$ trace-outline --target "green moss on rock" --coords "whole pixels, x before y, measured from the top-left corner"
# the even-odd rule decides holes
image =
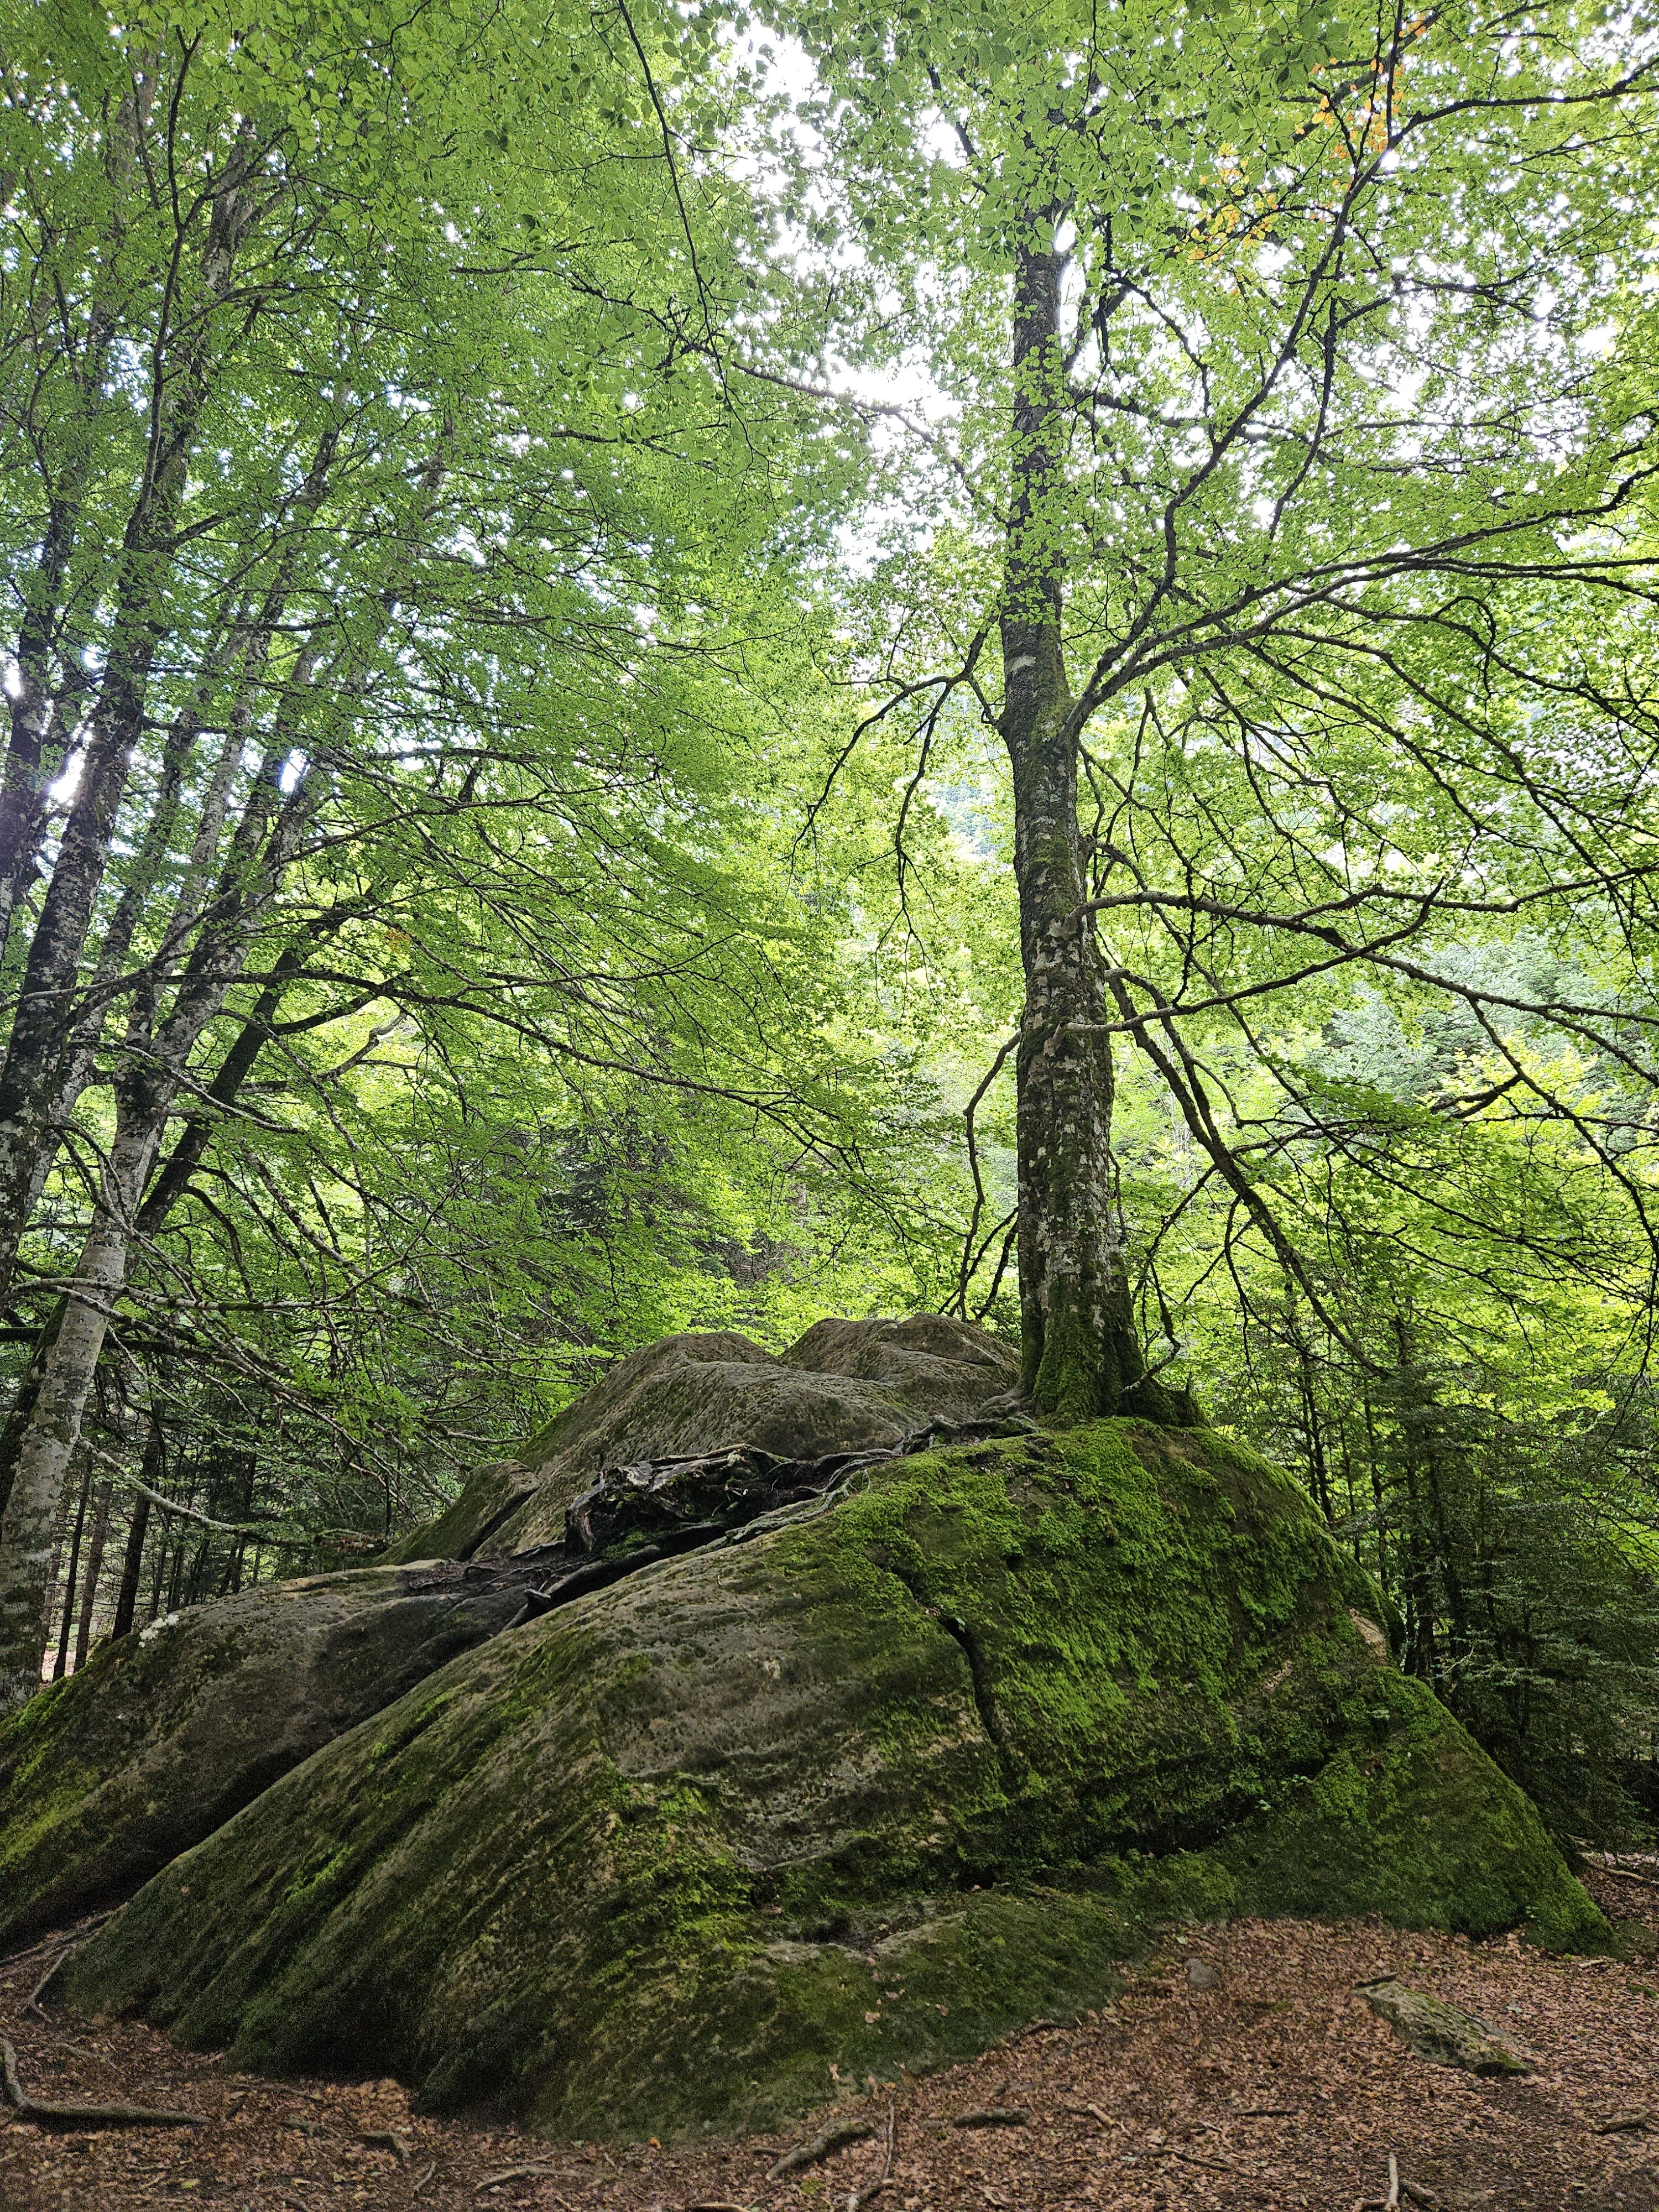
[[[316,1749],[503,1626],[521,1602],[520,1591],[469,1587],[460,1568],[417,1572],[373,1568],[262,1586],[214,1605],[185,1609],[100,1650],[88,1664],[0,1721],[0,1944],[125,1897],[181,1850],[201,1839]]]
[[[155,1880],[71,1964],[71,1995],[86,2005],[148,2013],[190,2044],[227,2045],[238,2065],[398,2072],[434,2107],[508,2110],[547,2130],[597,2136],[768,2124],[823,2100],[836,2080],[944,2063],[1026,2020],[1098,2002],[1155,1920],[1247,1911],[1363,1913],[1480,1933],[1527,1919],[1557,1942],[1595,1939],[1601,1923],[1524,1801],[1433,1700],[1378,1657],[1378,1600],[1281,1475],[1214,1435],[1118,1420],[1034,1440],[959,1448],[871,1469],[864,1492],[814,1521],[660,1565],[476,1649],[309,1760]]]

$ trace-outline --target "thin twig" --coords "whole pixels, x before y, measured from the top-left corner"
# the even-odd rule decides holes
[[[1240,2174],[1244,2169],[1182,2150],[1172,2145],[1160,2146],[1158,2154],[1220,2172],[1235,2175]]]
[[[880,2175],[850,2193],[847,2212],[861,2212],[890,2185],[896,2138],[896,2106],[890,2104],[884,2161]]]

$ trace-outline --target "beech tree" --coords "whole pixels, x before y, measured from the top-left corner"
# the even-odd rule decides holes
[[[856,1180],[856,1111],[818,1074],[833,1040],[781,1064],[773,1021],[803,935],[800,903],[745,849],[741,908],[731,899],[731,829],[764,779],[734,783],[757,713],[743,663],[784,609],[775,551],[814,491],[848,476],[852,448],[757,385],[738,410],[698,340],[755,283],[733,240],[742,194],[684,167],[664,101],[680,100],[680,128],[714,127],[732,73],[683,90],[714,46],[708,22],[470,7],[421,11],[319,6],[273,23],[261,9],[138,8],[124,24],[72,6],[11,10],[0,48],[4,226],[1,524],[16,611],[0,824],[7,1024],[0,1072],[0,1294],[39,1331],[0,1448],[0,1697],[36,1686],[54,1532],[112,1327],[131,1362],[135,1260],[173,1319],[149,1351],[174,1351],[201,1281],[159,1237],[185,1194],[200,1217],[216,1133],[262,1117],[246,1089],[262,1053],[325,1024],[407,1019],[428,1052],[474,1017],[532,1039],[555,1065],[727,1102],[794,1150],[836,1147]]]
[[[1630,806],[1571,867],[1564,811],[1513,714],[1560,713],[1562,657],[1532,617],[1552,592],[1583,633],[1649,591],[1641,505],[1655,463],[1648,307],[1632,288],[1652,210],[1653,37],[1643,21],[1571,6],[1528,16],[1297,7],[959,9],[788,12],[822,72],[816,149],[801,187],[830,199],[893,289],[880,357],[915,362],[940,397],[921,425],[821,362],[824,403],[897,420],[910,509],[929,507],[866,592],[878,719],[912,718],[921,779],[988,723],[1008,755],[1025,997],[1017,1048],[1019,1276],[1026,1386],[1041,1408],[1071,1419],[1121,1410],[1190,1419],[1194,1408],[1147,1373],[1136,1329],[1112,1134],[1115,1034],[1147,1054],[1234,1199],[1294,1274],[1298,1255],[1235,1148],[1182,1018],[1290,988],[1327,966],[1383,961],[1415,934],[1419,970],[1433,976],[1430,934],[1473,866],[1473,908],[1496,918],[1511,896],[1437,819],[1419,837],[1399,820],[1434,782],[1448,713],[1479,760],[1483,830],[1505,811],[1555,902],[1620,900],[1652,866],[1638,758],[1648,751],[1646,702],[1589,674],[1573,694]],[[1285,953],[1273,980],[1241,979],[1228,951],[1241,937]],[[1469,703],[1500,670],[1511,708],[1474,732]],[[1320,763],[1334,749],[1357,774],[1336,792]]]

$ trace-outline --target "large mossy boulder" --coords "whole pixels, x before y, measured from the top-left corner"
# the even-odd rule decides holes
[[[497,1588],[459,1566],[409,1570],[374,1568],[260,1586],[226,1600],[168,1616],[100,1650],[88,1664],[0,1722],[0,1946],[127,1895],[180,1851],[210,1833],[289,1768],[501,1627],[522,1605],[522,1589]]]
[[[522,1448],[517,1458],[481,1468],[440,1519],[402,1539],[385,1556],[386,1561],[520,1554],[561,1539],[568,1505],[602,1470],[616,1463],[710,1452],[738,1442],[793,1459],[897,1444],[931,1421],[966,1422],[1018,1381],[1018,1361],[1010,1349],[982,1329],[934,1314],[902,1320],[825,1320],[777,1357],[734,1331],[697,1332],[670,1337],[628,1356]]]
[[[1525,1922],[1553,1942],[1595,1940],[1602,1927],[1527,1803],[1429,1694],[1379,1655],[1376,1596],[1282,1476],[1212,1435],[1117,1420],[1065,1433],[949,1448],[870,1467],[835,1510],[668,1561],[492,1638],[313,1756],[155,1878],[70,1963],[66,1993],[83,2007],[143,2014],[246,2067],[396,2072],[433,2108],[512,2112],[544,2130],[598,2136],[768,2124],[825,2100],[835,2082],[949,2062],[1021,2022],[1098,2002],[1156,1919],[1247,1912],[1367,1913],[1480,1933]]]
[[[933,1422],[962,1423],[1014,1381],[1018,1363],[988,1332],[934,1315],[902,1321],[823,1322],[781,1359],[730,1331],[674,1336],[629,1355],[517,1458],[480,1468],[445,1513],[367,1569],[297,1579],[187,1609],[100,1652],[91,1664],[0,1723],[0,1943],[120,1900],[179,1853],[202,1840],[278,1777],[513,1619],[564,1528],[567,1505],[613,1463],[744,1446],[794,1461],[829,1452],[898,1448]]]

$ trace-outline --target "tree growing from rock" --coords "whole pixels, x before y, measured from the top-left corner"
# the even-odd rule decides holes
[[[1273,1019],[1259,1003],[1338,968],[1409,966],[1439,987],[1435,939],[1450,906],[1485,926],[1528,897],[1560,915],[1595,903],[1614,930],[1628,885],[1652,870],[1641,781],[1650,750],[1648,708],[1536,631],[1541,595],[1579,635],[1650,590],[1637,538],[1655,462],[1646,310],[1627,291],[1652,191],[1653,46],[1647,26],[1570,5],[1532,15],[1291,6],[1001,8],[788,10],[823,73],[818,112],[847,223],[894,289],[883,343],[924,366],[945,405],[904,450],[921,532],[875,573],[867,618],[889,680],[875,719],[916,712],[917,784],[978,718],[1007,753],[1025,1000],[1018,1039],[1018,1267],[1026,1389],[1050,1413],[1192,1413],[1146,1367],[1137,1332],[1113,1135],[1115,1037],[1150,1060],[1231,1200],[1316,1301],[1317,1289],[1240,1153],[1188,1025],[1230,1006]],[[1561,788],[1559,718],[1569,701],[1586,760],[1610,761],[1627,813],[1603,805],[1588,839]]]

